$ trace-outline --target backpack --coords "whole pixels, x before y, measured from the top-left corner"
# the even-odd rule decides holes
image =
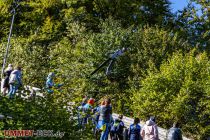
[[[111,128],[111,132],[115,133],[119,133],[120,131],[120,125],[121,121],[114,121],[114,123],[113,123]]]
[[[9,80],[9,84],[14,84],[18,82],[17,75],[18,74],[11,73]]]
[[[151,132],[148,125],[145,129],[145,133],[147,137],[148,136],[149,137],[154,135],[154,131],[155,131],[153,126],[149,126],[152,127]]]
[[[168,134],[168,139],[171,140],[178,140],[179,138],[179,133],[180,133],[179,129],[171,129]]]

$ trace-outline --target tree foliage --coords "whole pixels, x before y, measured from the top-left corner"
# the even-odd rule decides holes
[[[210,30],[209,8],[209,1],[207,0],[197,1],[199,0],[191,0],[187,7],[186,7],[181,11],[178,12],[176,17],[175,20],[175,30],[179,30],[181,36],[190,42],[192,45],[197,46],[200,50],[204,50],[208,52],[209,54],[210,50],[209,44],[210,38]],[[194,5],[197,4],[197,6]]]
[[[84,135],[80,136],[74,120],[68,120],[68,117],[74,118],[76,114],[67,113],[63,106],[67,106],[67,102],[80,102],[83,95],[96,98],[97,101],[107,96],[111,97],[113,108],[116,112],[128,115],[134,114],[144,118],[148,115],[152,114],[157,116],[159,125],[166,128],[171,124],[173,120],[178,120],[182,123],[184,132],[198,139],[202,139],[209,135],[209,74],[209,26],[208,3],[204,0],[200,1],[194,0],[191,1],[200,5],[202,15],[198,15],[195,7],[191,3],[183,10],[173,15],[170,11],[170,2],[167,0],[157,0],[152,2],[148,0],[135,0],[131,1],[121,0],[40,0],[26,1],[20,0],[16,13],[7,63],[17,64],[23,66],[23,81],[24,85],[30,85],[43,89],[45,84],[46,77],[49,72],[56,72],[56,83],[64,83],[62,90],[51,96],[41,99],[26,101],[18,98],[14,101],[3,98],[1,103],[2,107],[1,113],[17,115],[15,125],[7,124],[2,123],[1,128],[17,128],[22,129],[26,127],[40,129],[47,129],[52,125],[55,130],[60,128],[67,133],[66,138],[83,139],[92,139],[91,130],[84,131]],[[12,15],[10,12],[14,6],[13,0],[1,0],[0,5],[0,57],[3,59]],[[124,47],[128,48],[128,52],[117,59],[112,71],[111,76],[107,77],[105,73],[107,65],[101,69],[94,75],[90,77],[90,74],[115,51]],[[39,118],[43,118],[42,122],[37,122]],[[28,104],[28,110],[24,111]],[[51,117],[54,112],[55,118]],[[28,116],[28,121],[24,121]],[[4,62],[0,60],[1,65]],[[43,110],[40,106],[44,106]],[[18,108],[16,111],[14,107]]]
[[[64,99],[63,95],[59,93],[61,92],[55,91],[55,95],[53,96],[45,94],[45,98],[40,97],[25,99],[18,97],[13,100],[11,100],[5,97],[1,97],[0,112],[6,117],[0,121],[0,130],[34,130],[35,132],[41,130],[53,130],[53,135],[57,132],[64,132],[64,137],[45,137],[38,135],[41,137],[33,137],[32,139],[59,139],[85,139],[89,140],[92,139],[92,135],[90,135],[88,131],[84,131],[81,135],[80,129],[77,124],[77,119],[73,116],[77,116],[76,111],[74,105],[67,107],[68,102],[71,98],[66,96]],[[1,136],[1,138],[6,138],[8,137]],[[26,93],[29,91],[23,91]]]
[[[207,53],[197,54],[193,51],[189,53],[184,55],[180,53],[176,53],[166,62],[161,65],[160,70],[156,72],[150,71],[146,78],[139,82],[142,84],[142,88],[139,90],[134,90],[132,99],[134,112],[138,113],[145,118],[150,114],[154,114],[158,119],[158,123],[163,124],[167,127],[169,127],[168,124],[172,124],[174,120],[179,121],[183,124],[183,130],[189,133],[190,136],[199,138],[200,139],[206,139],[209,134],[209,117],[210,115],[208,102],[209,100],[209,87],[210,77],[209,68],[210,62],[206,54]]]

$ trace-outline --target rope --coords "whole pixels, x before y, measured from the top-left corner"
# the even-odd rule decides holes
[[[15,1],[14,2],[14,6],[11,12],[13,14],[10,28],[8,39],[7,43],[6,52],[3,60],[3,64],[1,74],[1,79],[3,79],[3,76],[6,63],[9,51],[11,45],[10,44],[10,43],[12,32],[14,21],[16,12],[16,8],[18,8],[19,4],[16,2],[19,2],[19,0]]]

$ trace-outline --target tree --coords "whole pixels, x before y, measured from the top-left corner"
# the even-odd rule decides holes
[[[142,88],[138,90],[134,90],[133,95],[133,108],[135,113],[140,113],[143,118],[145,118],[149,115],[155,115],[158,119],[158,124],[163,125],[161,126],[170,127],[166,124],[172,124],[174,120],[181,122],[183,131],[187,134],[190,133],[190,137],[191,136],[198,139],[206,139],[209,134],[209,118],[206,116],[209,116],[209,103],[207,103],[209,96],[209,88],[208,83],[210,82],[209,71],[208,66],[209,68],[210,62],[206,53],[202,53],[198,54],[193,51],[189,53],[184,55],[180,53],[175,53],[169,60],[162,64],[159,72],[150,71],[148,75],[145,79],[140,82]]]
[[[63,83],[62,92],[56,92],[59,96],[55,95],[45,98],[50,101],[53,100],[51,104],[44,100],[42,105],[50,105],[42,110],[31,105],[29,109],[31,109],[47,115],[46,112],[51,113],[54,108],[57,109],[56,115],[60,118],[59,114],[68,115],[59,109],[67,104],[67,100],[74,102],[80,102],[81,96],[86,95],[89,97],[93,97],[98,101],[108,96],[113,100],[112,104],[115,111],[120,113],[129,114],[133,108],[132,103],[140,102],[138,98],[130,98],[135,97],[144,91],[146,85],[143,81],[147,81],[149,76],[154,76],[156,81],[155,73],[160,74],[156,82],[161,84],[157,91],[167,93],[169,87],[178,94],[177,88],[180,88],[180,94],[183,85],[178,84],[180,76],[185,75],[176,69],[175,82],[173,87],[165,82],[166,80],[162,71],[162,67],[166,67],[167,61],[173,59],[177,60],[176,66],[184,69],[180,70],[187,75],[186,69],[188,64],[187,60],[191,61],[187,54],[191,49],[196,47],[195,43],[200,42],[196,45],[202,48],[198,51],[208,52],[208,22],[203,20],[207,17],[202,17],[198,20],[194,17],[193,23],[190,19],[190,15],[184,12],[173,19],[169,9],[170,3],[166,0],[159,0],[155,1],[145,0],[138,1],[112,0],[36,0],[32,1],[19,1],[20,6],[16,16],[11,44],[11,49],[9,53],[8,63],[17,64],[23,66],[23,84],[43,88],[45,87],[45,80],[49,72],[56,72],[56,83]],[[11,18],[10,10],[13,0],[7,1],[0,1],[0,40],[0,56],[3,57]],[[113,68],[111,76],[107,77],[105,73],[106,66],[90,78],[90,73],[94,70],[115,51],[124,47],[128,48],[128,52],[118,58]],[[187,118],[194,119],[201,118],[205,121],[199,123],[198,129],[201,134],[208,134],[209,129],[203,124],[208,124],[207,120],[209,112],[208,110]],[[174,101],[177,106],[170,106],[167,111],[172,112],[175,116],[182,117],[180,109],[171,96],[166,98],[161,96],[161,100],[166,99],[158,108],[164,107],[168,100]],[[208,108],[208,101],[204,98],[200,98],[199,102],[188,103],[190,108],[194,103],[201,108]],[[24,115],[16,118],[22,120],[21,126],[26,126],[22,117],[26,117],[30,112],[24,113],[23,110],[14,110],[10,105],[7,109]],[[51,124],[48,119],[43,119],[44,124],[39,124],[40,127],[49,127],[47,123]],[[183,86],[188,87],[195,86],[190,78]],[[160,122],[165,124],[163,111],[159,114]],[[76,134],[76,126],[72,126],[71,132],[65,125],[65,130]],[[20,104],[19,101],[23,101],[26,107],[26,101],[19,99],[13,104],[18,103],[17,108]],[[178,51],[181,53],[171,58],[171,54]],[[84,133],[88,135],[84,139],[91,135],[89,128]],[[192,132],[191,128],[186,126],[184,130]],[[208,88],[201,85],[201,89],[205,89],[208,94]],[[60,122],[60,120],[53,120],[53,125]],[[171,26],[173,20],[178,20],[174,23],[178,26]],[[39,103],[35,101],[37,103],[29,102],[31,104],[39,106]],[[156,102],[160,101],[159,94],[155,94],[158,99]],[[205,8],[206,2],[200,2]],[[186,100],[180,96],[179,100],[184,100],[181,104]],[[58,103],[53,99],[58,97]],[[194,13],[191,9],[185,10]],[[64,119],[67,124],[71,122]],[[192,98],[187,96],[187,101]],[[139,110],[134,107],[134,112]],[[168,72],[169,76],[174,74]],[[169,71],[174,67],[170,66]],[[154,85],[147,85],[152,88]],[[169,118],[166,113],[166,120]],[[197,65],[193,65],[197,70]],[[203,65],[202,70],[206,70]],[[29,126],[34,126],[28,122]],[[203,78],[198,77],[199,81]],[[75,115],[70,114],[71,118]],[[183,59],[184,63],[182,63],[181,58]],[[205,54],[201,54],[202,58]],[[192,124],[197,124],[193,121]],[[5,99],[5,105],[7,100]],[[56,104],[61,103],[61,105]]]
[[[191,0],[187,7],[184,10],[180,11],[177,13],[177,17],[175,19],[175,30],[177,30],[181,33],[179,35],[186,39],[190,44],[191,42],[192,46],[196,46],[202,51],[206,50],[209,54],[210,50],[209,45],[209,35],[210,33],[209,28],[210,23],[209,22],[209,13],[208,8],[209,4],[208,0],[204,0],[200,1],[196,0]],[[196,4],[197,6],[194,5]]]
[[[94,138],[89,131],[82,131],[82,134],[80,129],[77,125],[77,115],[76,111],[75,106],[69,106],[67,102],[69,102],[71,98],[67,97],[63,98],[62,94],[56,90],[54,95],[49,95],[48,93],[44,93],[46,98],[37,97],[29,99],[25,99],[18,97],[15,99],[11,100],[5,97],[1,97],[1,101],[0,108],[1,115],[3,115],[6,117],[0,121],[0,126],[1,130],[33,130],[36,132],[42,130],[53,130],[53,135],[57,132],[64,132],[62,139],[85,139],[90,140]],[[52,137],[41,136],[39,137],[35,136],[30,139],[61,139],[61,137],[56,137],[50,136]],[[67,111],[67,105],[70,109],[70,111]],[[8,138],[5,136],[1,136],[1,138]],[[24,92],[27,93],[27,91]]]

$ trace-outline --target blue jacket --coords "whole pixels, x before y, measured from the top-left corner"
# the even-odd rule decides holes
[[[140,125],[136,124],[131,124],[133,125],[130,125],[128,133],[129,139],[130,140],[141,140],[141,138],[140,133],[141,129]]]
[[[100,112],[99,120],[100,120],[106,123],[110,123],[112,119],[112,107],[110,106],[101,106],[100,109],[99,113]]]
[[[48,76],[47,79],[46,84],[46,88],[52,88],[54,85],[53,78]]]
[[[9,82],[10,83],[12,83],[13,79],[12,77],[14,76],[12,75],[17,75],[15,76],[16,78],[16,79],[14,83],[16,85],[21,85],[22,83],[22,74],[20,70],[13,70],[10,75]]]
[[[124,125],[123,121],[117,118],[117,119],[114,120],[111,124],[111,130],[110,131],[117,134],[123,135],[123,131]]]

